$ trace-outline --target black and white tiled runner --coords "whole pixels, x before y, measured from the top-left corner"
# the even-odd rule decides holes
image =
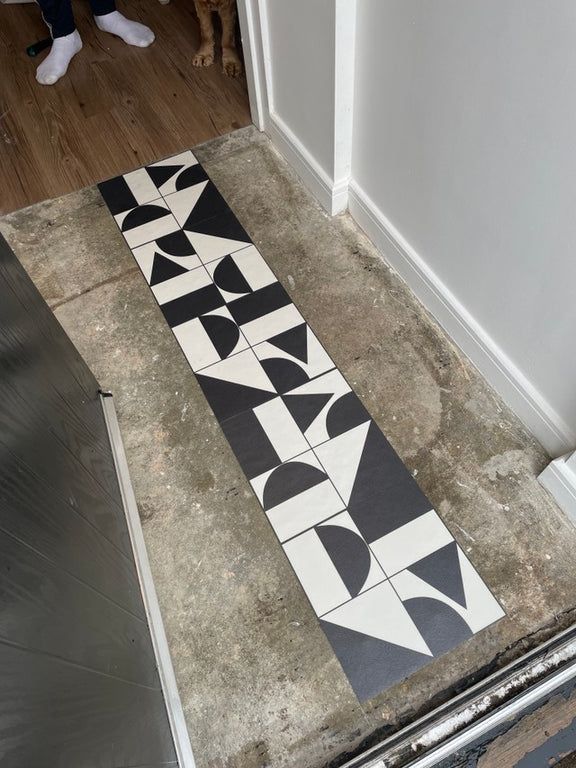
[[[100,184],[101,192],[257,496],[359,700],[369,699],[502,617],[504,613],[412,477],[328,355],[193,154],[189,151]]]

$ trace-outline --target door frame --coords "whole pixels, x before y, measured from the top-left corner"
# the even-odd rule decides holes
[[[267,129],[267,117],[269,113],[268,92],[264,59],[264,50],[263,29],[267,26],[261,22],[261,13],[265,12],[263,4],[257,0],[237,0],[238,13],[243,46],[244,60],[252,121],[261,132]]]
[[[332,216],[345,211],[348,207],[351,178],[353,128],[353,107],[355,72],[355,32],[357,0],[334,0],[334,58],[332,62],[334,81],[334,101],[331,130],[334,143],[334,151],[329,168],[325,168],[312,153],[301,136],[291,128],[289,116],[279,114],[276,108],[274,92],[274,52],[271,44],[267,0],[237,0],[252,121],[259,130],[267,133],[272,143],[283,156],[327,213]]]

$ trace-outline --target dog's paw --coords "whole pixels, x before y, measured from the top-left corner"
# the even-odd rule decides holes
[[[211,51],[203,51],[199,50],[194,56],[192,62],[193,66],[198,67],[206,67],[211,66],[214,62],[214,53]]]
[[[238,77],[242,72],[242,64],[236,52],[234,51],[223,51],[222,64],[223,62],[223,70],[226,75],[230,77]]]

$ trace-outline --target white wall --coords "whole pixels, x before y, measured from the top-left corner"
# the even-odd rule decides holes
[[[273,111],[300,141],[328,175],[332,173],[334,146],[333,128],[334,118],[334,60],[335,56],[334,13],[334,0],[265,0],[268,23],[269,46],[271,55],[270,75]]]
[[[558,455],[576,443],[576,2],[567,0],[359,0],[357,12],[351,211],[425,302],[551,453]]]

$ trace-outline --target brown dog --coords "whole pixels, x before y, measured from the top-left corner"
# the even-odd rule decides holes
[[[222,25],[222,55],[223,69],[226,75],[236,78],[242,71],[242,64],[236,48],[235,39],[236,7],[236,0],[194,0],[200,26],[201,38],[200,47],[193,60],[193,66],[211,66],[214,61],[214,48],[215,44],[212,12],[218,12]]]

